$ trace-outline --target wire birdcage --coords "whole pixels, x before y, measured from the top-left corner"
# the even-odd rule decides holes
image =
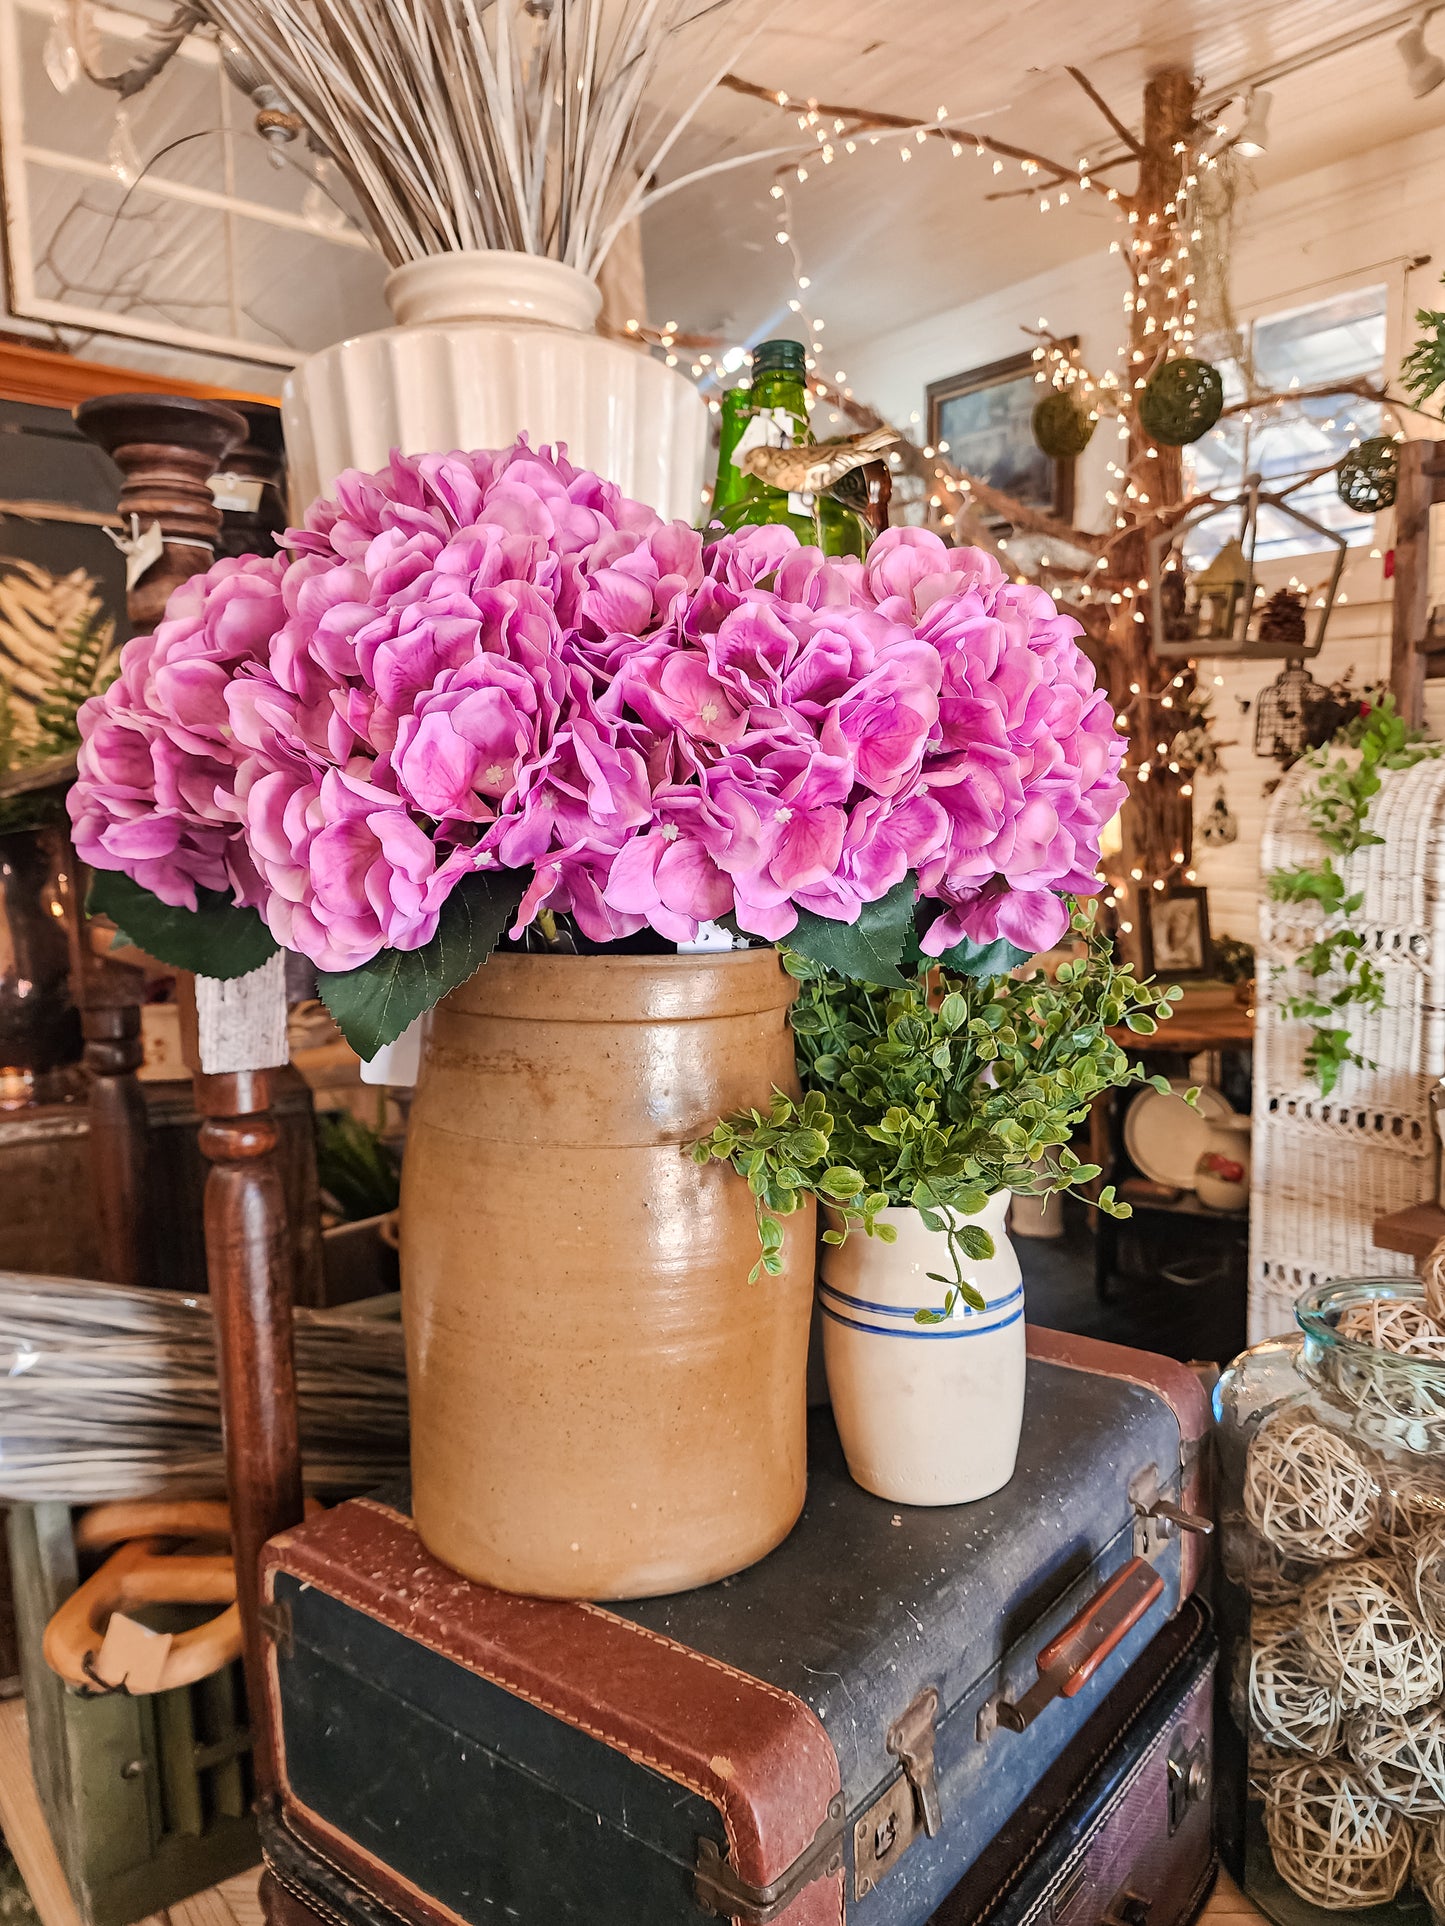
[[[1329,739],[1344,718],[1341,706],[1330,689],[1315,681],[1299,661],[1290,661],[1271,685],[1261,690],[1256,700],[1255,755],[1273,760],[1283,768],[1290,768],[1301,756]]]
[[[1292,505],[1287,498],[1291,490],[1268,492],[1257,474],[1249,477],[1242,492],[1232,499],[1208,501],[1153,536],[1147,545],[1152,651],[1160,660],[1225,654],[1257,659],[1301,660],[1319,653],[1334,603],[1348,545],[1345,537]],[[1275,511],[1335,550],[1328,581],[1317,597],[1312,632],[1300,599],[1297,620],[1281,621],[1283,601],[1293,596],[1283,589],[1267,600],[1256,570],[1261,511]],[[1183,543],[1190,530],[1233,510],[1239,512],[1238,530],[1209,567],[1192,577],[1184,568]]]

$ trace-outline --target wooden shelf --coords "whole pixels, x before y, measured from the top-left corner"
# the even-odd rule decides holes
[[[1445,1233],[1445,1209],[1432,1202],[1423,1202],[1375,1219],[1373,1227],[1373,1241],[1379,1248],[1409,1255],[1418,1263],[1427,1257]]]

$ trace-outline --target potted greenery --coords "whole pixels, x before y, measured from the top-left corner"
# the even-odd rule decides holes
[[[284,944],[317,966],[319,995],[366,1058],[435,1005],[402,1167],[401,1250],[417,1529],[431,1551],[470,1575],[512,1591],[625,1598],[707,1582],[763,1556],[792,1526],[805,1494],[805,1364],[815,1265],[806,1235],[749,1283],[755,1228],[748,1189],[685,1154],[715,1118],[797,1086],[788,1010],[797,990],[771,944],[854,978],[906,988],[901,959],[915,941],[955,974],[999,973],[1054,943],[1069,922],[1064,897],[1095,888],[1100,833],[1120,804],[1122,740],[1068,615],[984,555],[915,528],[886,531],[863,560],[828,560],[783,527],[744,529],[708,545],[547,447],[401,457],[377,475],[347,474],[286,538],[290,558],[225,560],[175,593],[155,634],[129,643],[117,684],[83,713],[80,777],[70,801],[78,849],[98,870],[93,902],[154,956],[214,976],[249,972]],[[708,919],[751,939],[728,954],[679,954]]]
[[[1119,1027],[1149,1035],[1181,991],[1137,982],[1097,932],[1090,912],[1072,918],[1082,954],[1047,974],[964,976],[919,957],[917,975],[895,989],[849,982],[804,957],[785,953],[785,965],[802,985],[792,1017],[803,1098],[775,1095],[770,1111],[742,1111],[725,1118],[693,1149],[698,1161],[725,1160],[747,1179],[756,1199],[763,1273],[780,1263],[787,1217],[814,1196],[826,1212],[819,1291],[829,1388],[850,1469],[859,1483],[894,1502],[947,1505],[986,1496],[1012,1476],[1023,1416],[1024,1336],[1021,1273],[1004,1227],[1009,1196],[1082,1189],[1101,1175],[1072,1151],[1070,1138],[1095,1096],[1134,1081],[1154,1083],[1109,1033]],[[1094,1200],[1111,1216],[1130,1214],[1108,1186]]]

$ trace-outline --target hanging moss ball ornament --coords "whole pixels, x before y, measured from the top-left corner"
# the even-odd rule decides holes
[[[1362,442],[1343,457],[1336,469],[1337,494],[1343,503],[1360,513],[1371,513],[1390,508],[1396,501],[1399,464],[1399,444],[1391,437],[1372,437]]]
[[[1223,380],[1216,366],[1193,357],[1178,357],[1165,361],[1149,378],[1138,399],[1138,416],[1142,426],[1154,442],[1178,448],[1195,442],[1216,425],[1224,406]]]
[[[1031,427],[1035,441],[1044,454],[1055,460],[1073,459],[1083,452],[1092,438],[1096,424],[1090,417],[1087,409],[1067,390],[1052,390],[1040,399],[1033,410]]]

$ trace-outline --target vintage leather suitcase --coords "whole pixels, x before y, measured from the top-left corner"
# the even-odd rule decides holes
[[[353,1501],[273,1541],[264,1563],[282,1817],[287,1831],[364,1892],[413,1921],[464,1926],[692,1926],[705,1915],[789,1926],[922,1926],[1191,1592],[1204,1555],[1195,1526],[1204,1503],[1206,1397],[1192,1372],[1161,1357],[1034,1330],[1023,1448],[1012,1485],[971,1507],[904,1510],[872,1497],[849,1481],[828,1413],[814,1413],[807,1510],[788,1541],[752,1571],[692,1593],[616,1606],[521,1599],[474,1585],[428,1557],[403,1509],[376,1499]]]
[[[1212,1707],[1218,1644],[1208,1609],[1196,1598],[1159,1633],[931,1918],[929,1926],[1187,1926],[1195,1919],[1212,1887],[1218,1867],[1212,1824]],[[267,1915],[273,1926],[406,1926],[309,1847],[277,1816],[262,1817]]]
[[[1195,1599],[1154,1640],[941,1906],[929,1926],[1145,1926],[1190,1926],[1207,1897],[1219,1868],[1213,1829],[1213,1698],[1218,1646],[1209,1609]]]

